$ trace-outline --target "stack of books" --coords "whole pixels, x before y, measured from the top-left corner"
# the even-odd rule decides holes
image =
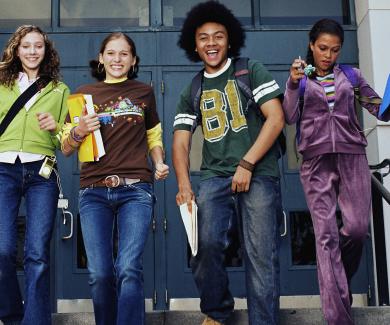
[[[88,162],[99,161],[100,158],[105,155],[105,151],[103,142],[101,134],[99,129],[93,132],[86,137],[79,148],[78,153],[78,157],[80,162]],[[91,114],[95,113],[92,96],[87,94],[74,94],[69,96],[67,102],[72,125],[75,126],[79,124],[80,117],[83,114]]]

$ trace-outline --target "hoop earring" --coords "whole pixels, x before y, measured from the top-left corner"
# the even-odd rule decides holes
[[[97,72],[100,74],[104,72],[104,65],[99,62],[97,68]]]

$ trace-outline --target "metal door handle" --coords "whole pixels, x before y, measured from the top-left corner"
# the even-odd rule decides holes
[[[70,231],[69,235],[65,236],[62,237],[63,240],[67,240],[73,237],[73,215],[70,211],[64,210],[63,211],[63,225],[66,225],[67,223],[66,213],[67,214],[69,214],[70,222]]]
[[[285,212],[283,209],[283,218],[284,230],[282,234],[279,236],[283,237],[287,235],[287,217]]]

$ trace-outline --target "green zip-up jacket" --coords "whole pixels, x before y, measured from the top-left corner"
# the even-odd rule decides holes
[[[21,109],[4,132],[0,137],[0,152],[15,151],[26,152],[53,156],[56,149],[60,147],[60,143],[56,136],[47,131],[41,130],[38,123],[37,114],[47,112],[51,113],[58,125],[57,131],[62,127],[65,118],[68,112],[67,105],[67,98],[69,94],[69,89],[64,83],[60,82],[54,87],[51,81],[45,88],[41,90],[33,104],[27,112],[25,108]],[[14,102],[21,94],[16,82],[11,89],[0,84],[0,122],[2,121]]]

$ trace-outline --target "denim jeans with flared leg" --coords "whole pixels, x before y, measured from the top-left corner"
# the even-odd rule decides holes
[[[136,183],[135,184],[110,188],[101,187],[81,189],[79,194],[81,227],[88,261],[88,269],[90,273],[90,281],[96,325],[127,325],[132,324],[143,325],[145,321],[145,310],[143,286],[143,274],[142,257],[148,234],[151,220],[154,197],[151,183]],[[118,240],[117,257],[113,258],[114,232],[114,225],[115,221],[117,225],[117,236]]]

